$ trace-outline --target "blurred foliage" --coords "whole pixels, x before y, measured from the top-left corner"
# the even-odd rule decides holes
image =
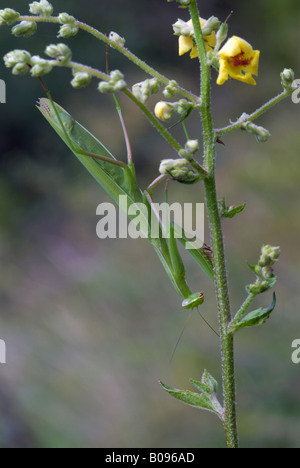
[[[191,317],[172,362],[168,362],[186,317],[151,247],[141,240],[98,240],[95,233],[97,205],[108,198],[74,159],[35,109],[34,103],[43,93],[38,81],[29,77],[14,77],[1,65],[1,78],[7,82],[7,105],[1,104],[0,173],[0,335],[7,343],[8,363],[0,367],[0,447],[223,447],[222,428],[213,416],[177,403],[160,389],[157,379],[180,388],[189,388],[188,378],[199,379],[205,367],[220,381],[220,368],[217,338],[195,312]],[[269,142],[259,145],[252,136],[241,132],[228,135],[219,149],[218,162],[219,195],[229,204],[247,203],[245,211],[236,218],[224,221],[233,311],[244,298],[244,286],[251,279],[245,261],[256,262],[262,242],[282,246],[282,256],[276,268],[279,278],[276,310],[267,325],[238,333],[236,350],[240,438],[243,447],[299,447],[300,387],[299,368],[291,362],[291,342],[300,336],[299,293],[299,129],[299,107],[288,101],[259,120],[273,135]],[[218,88],[213,81],[214,117],[217,128],[254,109],[280,91],[280,73],[284,67],[292,67],[299,77],[299,0],[257,0],[242,2],[235,0],[202,0],[199,4],[203,18],[213,14],[224,20],[233,9],[229,33],[241,36],[262,52],[257,87],[251,87],[233,80]],[[198,87],[198,62],[177,56],[177,39],[172,34],[171,24],[179,17],[186,18],[187,12],[164,0],[122,0],[77,2],[66,0],[52,2],[56,12],[65,11],[105,32],[114,30],[126,37],[128,48],[195,93]],[[111,98],[97,93],[95,81],[87,90],[74,91],[69,85],[70,71],[56,70],[45,78],[55,99],[102,140],[115,155],[126,156],[122,133]],[[155,177],[160,159],[175,156],[156,135],[134,106],[122,96],[121,100],[142,187]],[[14,48],[24,48],[41,55],[46,45],[55,42],[56,26],[40,24],[37,35],[27,40],[14,38],[7,27],[1,27],[0,55]],[[74,59],[105,69],[105,47],[81,32],[77,37],[66,41],[72,47]],[[214,291],[193,263],[186,257],[191,287],[206,291],[206,301],[201,310],[213,327],[217,327]],[[204,201],[201,184],[188,188],[170,184],[170,200]],[[110,50],[110,67],[125,70],[127,82],[132,84],[144,78],[143,74]],[[187,122],[191,137],[199,138],[199,119],[191,116]],[[23,13],[28,12],[27,1],[15,0],[6,5]],[[267,295],[257,306],[267,306],[271,298]],[[183,140],[182,130],[176,129],[177,137]]]

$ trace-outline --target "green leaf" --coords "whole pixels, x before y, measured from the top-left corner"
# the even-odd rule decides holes
[[[201,382],[198,381],[190,378],[190,382],[201,392],[206,393],[211,395],[212,394],[217,392],[218,388],[218,384],[217,382],[210,373],[206,370],[205,370],[202,376],[202,378]]]
[[[243,211],[246,206],[246,203],[244,203],[244,204],[236,206],[232,206],[228,207],[228,208],[223,215],[224,218],[232,218]]]
[[[276,296],[274,292],[273,294],[273,300],[271,305],[267,308],[261,308],[253,311],[249,313],[241,319],[238,323],[233,325],[231,329],[232,333],[240,329],[241,328],[250,327],[263,324],[267,320],[274,309],[276,304]]]
[[[171,395],[182,402],[187,404],[196,408],[200,408],[206,410],[216,413],[216,411],[210,399],[207,395],[195,393],[187,390],[181,390],[167,386],[162,382],[160,382],[161,387]]]
[[[218,204],[219,206],[220,216],[223,218],[232,218],[238,214],[239,213],[243,211],[246,205],[246,203],[245,203],[241,205],[237,205],[227,206],[225,202],[225,201],[224,197],[223,199],[219,200]]]

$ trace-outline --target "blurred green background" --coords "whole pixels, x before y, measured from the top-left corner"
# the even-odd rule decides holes
[[[7,365],[0,365],[0,447],[224,447],[223,429],[213,415],[184,406],[159,389],[158,379],[178,388],[190,388],[189,377],[199,379],[205,367],[220,381],[219,347],[217,338],[196,313],[192,315],[171,364],[170,357],[187,315],[151,247],[143,240],[99,240],[96,236],[96,206],[109,198],[67,150],[35,108],[35,101],[44,94],[38,82],[29,76],[15,77],[2,64],[0,77],[7,83],[7,103],[0,106],[0,257],[0,337],[7,343]],[[300,367],[291,362],[291,342],[300,337],[299,239],[300,229],[299,107],[288,99],[256,122],[270,129],[272,137],[267,143],[257,144],[253,136],[238,131],[223,138],[225,145],[218,148],[218,188],[220,198],[225,196],[228,204],[248,203],[245,212],[224,224],[233,311],[237,309],[245,297],[244,286],[253,279],[245,261],[256,262],[263,242],[282,246],[282,256],[276,268],[279,280],[276,290],[278,300],[275,312],[265,326],[237,333],[236,354],[240,438],[242,447],[299,447],[300,427]],[[203,17],[215,15],[224,20],[231,11],[230,34],[243,37],[262,53],[256,88],[233,80],[217,88],[214,71],[212,87],[215,125],[221,127],[245,112],[250,112],[281,91],[279,75],[283,68],[292,67],[300,79],[299,0],[251,0],[200,0],[199,5]],[[79,2],[64,0],[52,2],[56,13],[65,11],[105,32],[113,30],[126,37],[129,48],[164,73],[194,92],[198,90],[198,61],[177,56],[177,38],[173,36],[171,26],[178,18],[187,19],[187,11],[165,0],[120,0]],[[57,101],[90,130],[119,158],[125,158],[125,146],[112,99],[97,92],[95,80],[88,89],[76,91],[70,88],[70,71],[55,70],[44,79]],[[132,145],[140,183],[143,188],[156,176],[160,159],[175,156],[131,103],[120,97]],[[29,39],[15,39],[6,25],[1,28],[0,56],[15,48],[27,49],[41,55],[46,45],[56,42],[57,26],[40,25],[37,34]],[[105,48],[93,38],[81,33],[74,38],[64,41],[72,47],[74,59],[105,70]],[[206,291],[206,301],[201,310],[212,326],[217,327],[215,300],[212,286],[189,257],[184,256],[192,289]],[[203,202],[203,190],[200,184],[185,188],[175,183],[170,185],[170,200]],[[146,76],[111,50],[109,67],[123,70],[130,85]],[[24,14],[28,12],[28,1],[14,0],[0,5],[13,8]],[[187,123],[192,138],[201,138],[198,118],[190,117]],[[273,295],[266,293],[255,305],[265,306],[270,304]],[[182,129],[176,129],[175,134],[183,142]]]

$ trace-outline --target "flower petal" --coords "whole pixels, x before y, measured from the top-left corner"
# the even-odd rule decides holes
[[[221,58],[220,61],[219,75],[217,80],[217,84],[220,85],[224,84],[228,79],[228,69],[226,60],[225,60]]]
[[[252,46],[246,41],[236,36],[231,37],[219,52],[220,64],[219,76],[217,80],[217,84],[222,84],[227,80],[229,76],[234,79],[244,82],[248,84],[255,85],[256,83],[252,75],[258,75],[258,66],[260,54],[258,50],[253,50]]]
[[[179,54],[180,56],[188,52],[192,49],[194,45],[192,37],[179,36]]]

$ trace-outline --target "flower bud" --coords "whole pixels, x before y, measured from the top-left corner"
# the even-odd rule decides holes
[[[256,138],[259,143],[266,142],[269,138],[271,135],[269,131],[263,127],[255,125],[255,124],[251,122],[247,122],[243,124],[241,128],[246,130],[249,133],[254,134]]]
[[[19,13],[14,10],[10,8],[6,8],[2,10],[0,10],[0,25],[6,24],[10,25],[17,21],[20,15]]]
[[[50,72],[51,72],[52,68],[48,61],[38,56],[33,56],[31,61],[32,65],[32,68],[30,69],[30,73],[32,77],[38,77],[46,74]]]
[[[20,50],[16,49],[6,54],[4,57],[5,66],[8,68],[14,67],[15,65],[19,63],[24,64],[30,64],[31,62],[31,56],[29,52],[25,50]]]
[[[116,43],[118,45],[123,47],[125,44],[126,40],[118,34],[117,33],[112,31],[109,35],[109,39]]]
[[[110,76],[111,80],[115,82],[120,81],[118,80],[123,80],[124,78],[124,74],[119,70],[113,70],[112,72],[111,70]]]
[[[173,179],[179,182],[187,184],[191,184],[196,182],[200,179],[199,174],[191,165],[187,159],[175,159],[177,160],[169,159],[165,159],[167,160],[162,160],[159,168],[159,172],[163,175],[169,175]]]
[[[211,32],[218,30],[220,26],[220,22],[218,19],[218,18],[211,16],[205,23],[203,27],[202,25],[202,32],[203,36],[209,36],[213,33]]]
[[[104,93],[112,93],[120,91],[122,91],[127,88],[127,84],[124,79],[124,75],[118,70],[113,70],[110,74],[110,80],[108,81],[103,81],[99,83],[98,88],[99,92]]]
[[[278,259],[280,255],[280,247],[275,247],[268,245],[266,245],[262,247],[261,256],[259,261],[259,265],[262,267],[273,265]]]
[[[149,79],[142,81],[144,82],[136,83],[132,88],[132,92],[137,99],[144,104],[145,104],[148,99],[151,95],[156,93],[158,92],[161,85],[161,82],[156,78],[151,78],[153,79]]]
[[[294,71],[291,69],[284,69],[282,73],[281,74],[281,83],[284,89],[289,90],[292,88],[294,80]]]
[[[176,23],[173,24],[173,30],[175,35],[189,37],[194,35],[194,32],[193,25],[189,24],[189,23],[184,21],[180,19],[178,19]]]
[[[76,19],[72,16],[67,13],[60,13],[58,16],[59,21],[62,25],[59,30],[59,34],[58,37],[68,38],[72,36],[76,35],[79,29],[77,25],[76,24]]]
[[[58,36],[56,37],[60,38],[61,37],[66,39],[67,38],[74,36],[78,33],[79,29],[77,25],[75,23],[73,24],[64,24],[60,27]]]
[[[127,87],[127,83],[123,80],[118,80],[120,81],[115,82],[114,86],[114,90],[115,92],[119,92],[125,90]]]
[[[76,22],[75,18],[67,13],[63,12],[65,13],[61,13],[58,15],[58,19],[61,24],[74,24]]]
[[[16,36],[17,37],[21,37],[21,36],[25,37],[29,37],[33,35],[36,31],[37,30],[37,26],[35,22],[25,21],[23,21],[17,25],[13,27],[12,32],[12,34]]]
[[[86,72],[73,70],[73,75],[74,77],[72,81],[71,82],[72,87],[73,87],[76,89],[83,88],[81,87],[86,87],[91,81],[92,76],[87,73]]]
[[[164,97],[167,98],[167,99],[172,97],[178,93],[179,89],[178,83],[175,80],[171,80],[165,88],[163,92]]]
[[[30,11],[33,15],[46,16],[51,16],[53,12],[53,6],[46,0],[42,0],[39,2],[35,1],[29,5],[30,9]]]
[[[185,99],[181,99],[176,103],[174,103],[175,109],[178,114],[182,116],[186,116],[194,109],[195,105]]]
[[[15,75],[23,75],[27,73],[29,68],[27,64],[25,63],[18,63],[13,67],[12,72],[12,74]]]
[[[185,148],[188,152],[192,154],[197,152],[199,149],[199,141],[197,140],[190,140],[186,142]]]
[[[45,52],[49,57],[53,58],[62,63],[65,64],[71,59],[72,55],[71,49],[65,44],[61,43],[57,44],[52,44],[46,47]]]
[[[154,110],[156,117],[163,121],[167,121],[171,119],[172,116],[175,111],[174,105],[171,105],[173,104],[162,101],[161,101],[157,103]]]
[[[222,23],[219,29],[216,34],[217,44],[220,44],[226,40],[228,33],[228,24]]]
[[[98,91],[102,93],[114,93],[114,84],[111,82],[101,81],[98,85]]]

